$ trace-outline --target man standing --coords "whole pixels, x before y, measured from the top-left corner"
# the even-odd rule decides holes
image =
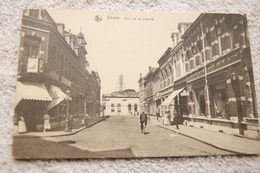
[[[179,129],[178,122],[179,124],[179,118],[180,118],[178,113],[175,109],[174,116],[174,120],[176,127],[176,129]]]
[[[147,116],[143,111],[140,116],[140,121],[141,129],[141,133],[144,133],[144,124],[146,127],[147,123]]]

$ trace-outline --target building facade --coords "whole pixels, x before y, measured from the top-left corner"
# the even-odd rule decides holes
[[[43,115],[48,112],[50,116],[50,122],[53,129],[63,125],[67,114],[74,114],[76,119],[82,117],[87,113],[91,116],[95,116],[99,114],[100,96],[100,78],[96,72],[89,72],[88,67],[88,61],[86,57],[87,52],[85,48],[86,42],[82,33],[75,35],[70,32],[65,30],[65,24],[55,23],[46,10],[34,9],[24,10],[22,21],[20,48],[18,63],[18,68],[17,87],[15,109],[15,125],[20,116],[24,116],[28,131],[41,131],[43,127]],[[94,108],[96,111],[92,112]]]
[[[185,33],[182,37],[184,39],[186,72],[186,89],[190,92],[189,105],[189,109],[194,117],[190,117],[191,120],[201,127],[207,128],[226,133],[243,135],[252,138],[258,138],[258,122],[255,98],[255,92],[249,43],[246,19],[245,15],[233,14],[201,14]]]
[[[131,89],[126,89],[126,90],[115,92],[113,92],[109,94],[103,94],[102,99],[103,97],[103,106],[104,104],[103,110],[104,112],[102,113],[106,116],[110,116],[129,115],[139,115],[140,110],[139,101],[139,93]]]
[[[179,23],[178,28],[178,32],[172,34],[173,47],[168,49],[158,61],[159,67],[161,110],[161,114],[165,114],[165,110],[169,110],[174,117],[174,111],[181,115],[187,120],[189,125],[230,134],[242,135],[249,138],[259,138],[259,131],[258,116],[255,98],[255,90],[249,41],[247,27],[247,21],[245,15],[233,14],[202,14],[192,23]]]

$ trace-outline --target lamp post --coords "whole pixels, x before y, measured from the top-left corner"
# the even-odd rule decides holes
[[[239,80],[234,72],[233,74],[232,72],[231,77],[231,81],[232,87],[236,97],[236,103],[237,109],[238,121],[239,133],[242,135],[244,135],[242,123],[242,111],[240,95],[240,91]]]
[[[66,97],[67,95],[66,100],[67,103],[66,108],[66,118],[65,125],[66,123],[65,131],[68,132],[69,130],[68,124],[69,122],[69,100],[70,92],[68,89],[66,92]]]

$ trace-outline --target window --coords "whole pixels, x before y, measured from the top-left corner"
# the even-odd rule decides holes
[[[224,54],[230,51],[231,49],[231,31],[230,33],[231,29],[231,20],[230,22],[227,18],[225,21],[221,23],[221,41],[222,53]]]
[[[28,58],[38,58],[39,48],[41,42],[41,38],[40,38],[33,36],[27,36],[29,35],[25,36],[24,47],[24,56]]]
[[[38,18],[39,16],[39,9],[30,9],[29,12],[29,16],[31,17]]]

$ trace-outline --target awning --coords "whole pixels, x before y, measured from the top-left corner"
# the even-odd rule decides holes
[[[171,95],[160,105],[164,105],[169,106],[175,97],[181,92],[183,92],[181,91],[185,88],[181,88],[181,89],[176,90],[171,93]]]
[[[49,89],[50,96],[51,96],[53,100],[52,101],[48,106],[48,110],[49,110],[60,103],[62,101],[65,99],[65,100],[69,99],[67,100],[72,100],[72,98],[67,96],[59,87],[52,85],[51,85]]]
[[[21,82],[17,81],[16,92],[16,96],[15,107],[17,106],[20,101],[24,99],[25,100],[31,100],[48,101],[52,101],[52,97],[49,94],[44,84],[43,83],[25,82]]]

